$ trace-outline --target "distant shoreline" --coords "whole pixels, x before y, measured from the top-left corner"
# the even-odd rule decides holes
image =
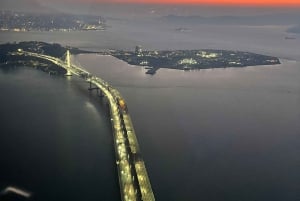
[[[28,42],[24,42],[0,44],[0,64],[15,63],[13,64],[28,62],[34,63],[32,58],[24,58],[20,55],[11,55],[10,52],[17,52],[18,49],[22,49],[27,51],[41,53],[59,58],[62,58],[68,48],[72,54],[87,54],[110,55],[131,65],[146,67],[148,71],[147,70],[146,74],[154,75],[158,69],[163,68],[188,71],[193,70],[220,68],[227,68],[231,67],[238,68],[250,66],[272,65],[281,64],[279,58],[270,56],[247,52],[227,50],[206,49],[190,50],[176,50],[152,51],[142,50],[140,46],[136,47],[135,51],[112,50],[94,51],[83,50],[78,48],[69,47],[65,47],[55,43],[51,44],[43,42],[32,41]],[[51,71],[55,71],[55,68],[48,66],[51,65],[47,63],[43,66],[51,69]],[[38,61],[44,63],[46,62]]]
[[[137,46],[135,51],[123,51],[119,50],[111,51],[111,55],[132,65],[141,66],[146,66],[150,69],[145,73],[151,75],[155,74],[157,70],[161,68],[165,68],[189,71],[190,70],[210,69],[215,68],[241,67],[252,66],[269,65],[273,65],[280,64],[280,60],[276,57],[253,53],[249,52],[226,50],[209,49],[187,50],[182,50],[152,51],[142,50],[141,47]]]

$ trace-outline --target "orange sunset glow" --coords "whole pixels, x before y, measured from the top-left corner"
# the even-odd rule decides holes
[[[238,0],[91,0],[89,1],[96,2],[104,2],[108,3],[112,2],[121,3],[128,3],[149,4],[196,4],[215,5],[244,5],[271,6],[280,6],[284,5],[289,6],[300,6],[300,0],[242,0],[244,1]],[[82,1],[84,0],[80,0],[78,1]]]

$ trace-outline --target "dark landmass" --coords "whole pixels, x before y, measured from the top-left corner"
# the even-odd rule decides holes
[[[176,28],[175,31],[178,32],[191,32],[192,30],[187,28],[179,27],[180,28]]]
[[[288,33],[293,33],[300,34],[300,25],[299,25],[292,27],[288,29],[287,30]]]
[[[59,74],[65,74],[65,69],[56,66],[51,62],[18,54],[18,49],[48,55],[59,58],[63,58],[68,48],[72,54],[91,53],[98,53],[104,55],[111,55],[132,65],[144,66],[148,69],[147,74],[155,74],[159,68],[165,68],[183,70],[185,70],[219,68],[234,67],[240,67],[262,65],[271,65],[280,64],[279,59],[275,57],[240,51],[218,50],[205,49],[199,50],[180,50],[158,51],[143,51],[141,47],[137,46],[135,51],[110,50],[112,51],[95,52],[82,50],[76,48],[64,47],[59,44],[50,44],[43,42],[37,42],[33,41],[31,42],[9,43],[0,45],[0,67],[11,66],[25,66],[27,65],[36,67],[50,73]]]
[[[59,44],[50,44],[43,42],[30,41],[32,42],[9,43],[0,45],[0,69],[6,69],[6,67],[32,66],[36,68],[52,74],[60,74],[64,75],[66,73],[65,69],[64,69],[53,64],[52,62],[41,59],[34,57],[20,55],[16,53],[19,49],[23,49],[24,51],[28,51],[48,55],[59,58],[63,58],[68,48],[72,54],[91,53],[96,53],[96,52],[81,50],[77,48],[64,47]]]
[[[295,37],[287,36],[283,39],[290,40],[295,40],[296,38]]]
[[[171,15],[165,16],[160,18],[161,21],[165,21],[165,22],[183,25],[194,24],[202,24],[235,25],[289,25],[298,24],[300,19],[300,14],[281,13],[283,14],[271,14],[267,15],[249,16],[218,16],[214,17],[192,16],[187,16]]]
[[[137,47],[135,52],[131,51],[112,51],[111,55],[128,63],[132,65],[146,66],[150,67],[147,74],[153,74],[160,68],[178,69],[182,70],[205,69],[216,68],[237,67],[241,67],[263,65],[271,65],[280,64],[279,59],[275,57],[269,56],[246,52],[237,51],[219,50],[204,49],[202,50],[185,50],[163,51],[142,51],[140,47]]]
[[[103,17],[98,16],[86,15],[81,15],[59,14],[58,13],[52,14],[46,14],[28,13],[8,11],[0,11],[0,31],[17,31],[15,32],[24,31],[65,31],[88,30],[105,30],[107,26],[105,21]]]

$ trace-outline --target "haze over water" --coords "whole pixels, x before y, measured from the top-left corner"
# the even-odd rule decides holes
[[[75,63],[79,63],[91,72],[104,79],[120,90],[127,102],[153,188],[157,200],[205,200],[210,201],[225,200],[232,201],[243,200],[247,201],[258,200],[294,201],[300,199],[299,149],[300,145],[300,67],[299,58],[300,36],[293,40],[284,40],[286,26],[237,26],[204,25],[191,27],[191,33],[178,33],[173,30],[178,27],[168,24],[148,22],[148,24],[128,21],[112,21],[112,28],[102,32],[48,33],[1,33],[1,41],[41,40],[60,43],[93,50],[108,49],[134,49],[135,45],[142,45],[146,49],[194,49],[209,48],[242,50],[282,57],[282,65],[204,70],[187,72],[161,69],[153,76],[146,75],[144,68],[131,66],[110,56],[88,55],[80,55],[73,58]],[[101,161],[101,169],[113,166],[114,156],[108,146],[103,147],[103,143],[99,141],[94,144],[109,157],[109,161]],[[97,125],[100,117],[88,115],[82,107],[84,102],[67,102],[79,112],[91,118],[89,126]],[[55,105],[62,107],[66,102],[56,101]],[[104,140],[111,140],[108,129]],[[70,125],[77,124],[77,121],[68,121]],[[111,126],[104,120],[104,128]],[[50,122],[56,118],[55,114],[53,117],[48,117]],[[36,79],[45,79],[43,75],[39,75]],[[24,87],[23,91],[30,91],[29,87]],[[75,132],[79,136],[83,135],[81,131]],[[12,87],[16,84],[7,81]],[[92,152],[96,158],[98,152]],[[117,173],[113,168],[110,173]],[[92,135],[98,135],[96,130]],[[116,199],[112,196],[109,200]],[[69,85],[65,83],[67,90]]]

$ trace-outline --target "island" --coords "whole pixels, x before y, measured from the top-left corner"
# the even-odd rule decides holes
[[[25,64],[32,65],[45,71],[57,74],[58,73],[64,73],[65,70],[60,68],[55,68],[51,63],[35,58],[33,59],[19,55],[17,50],[20,49],[31,52],[40,53],[58,58],[62,58],[67,50],[68,48],[72,54],[95,53],[102,55],[110,55],[126,62],[131,65],[144,66],[147,70],[146,74],[155,74],[158,69],[163,68],[182,70],[186,71],[195,70],[216,68],[241,67],[263,65],[271,65],[280,64],[280,60],[276,57],[269,56],[247,52],[227,50],[214,50],[210,49],[188,50],[175,50],[155,51],[143,50],[140,46],[136,46],[135,51],[113,50],[109,50],[96,52],[83,50],[71,47],[64,47],[59,44],[51,44],[42,42],[30,41],[32,42],[9,43],[0,45],[0,66],[13,65],[15,66],[20,64],[25,65]]]
[[[216,68],[239,67],[253,66],[262,65],[271,65],[280,64],[280,60],[275,57],[252,53],[248,52],[225,50],[199,49],[201,50],[179,50],[157,51],[150,51],[142,50],[141,46],[137,46],[134,51],[110,51],[111,55],[132,65],[145,66],[148,68],[147,74],[155,74],[156,71],[161,68],[177,69],[182,70],[205,69]]]

